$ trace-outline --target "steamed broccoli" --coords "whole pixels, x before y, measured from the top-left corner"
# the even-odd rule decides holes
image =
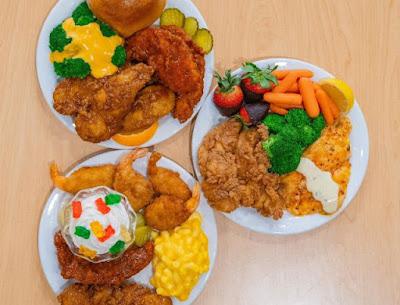
[[[282,128],[286,122],[285,121],[285,117],[277,114],[270,114],[265,117],[262,122],[265,126],[267,126],[269,131],[273,133],[278,133]]]
[[[121,46],[117,46],[114,52],[114,54],[112,58],[112,62],[115,66],[119,67],[125,64],[126,58],[126,52],[124,47],[120,45]]]
[[[90,65],[80,58],[69,58],[64,60],[62,63],[54,62],[54,67],[56,74],[62,77],[67,78],[80,78],[82,79],[89,75],[91,71]]]
[[[94,22],[96,19],[88,6],[86,2],[82,2],[72,13],[72,17],[76,25],[82,26]]]
[[[72,40],[72,38],[67,37],[67,35],[64,29],[60,23],[58,26],[54,28],[50,34],[49,45],[49,47],[52,52],[57,51],[61,52],[63,51],[65,46],[69,44]]]
[[[315,118],[311,124],[314,131],[318,134],[318,138],[319,137],[323,129],[325,128],[326,124],[324,117],[320,114],[317,118]]]
[[[285,115],[285,120],[286,118],[287,123],[297,128],[301,128],[301,127],[309,125],[311,121],[306,112],[302,109],[293,109],[289,111],[287,115]]]

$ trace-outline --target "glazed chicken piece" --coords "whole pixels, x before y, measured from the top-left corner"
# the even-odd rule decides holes
[[[64,279],[73,279],[83,284],[110,285],[118,285],[139,272],[149,264],[153,258],[154,252],[154,246],[153,242],[148,242],[142,247],[130,246],[122,255],[122,256],[112,261],[99,263],[92,263],[73,254],[70,250],[61,233],[57,232],[54,237],[54,243],[56,248],[57,256],[61,271],[61,274]]]
[[[171,305],[173,304],[170,298],[158,295],[154,290],[136,283],[130,283],[125,285],[119,286],[82,285],[82,284],[75,283],[67,287],[57,298],[61,305]]]
[[[128,59],[147,63],[154,68],[158,77],[162,83],[177,94],[177,99],[173,115],[182,123],[191,117],[194,108],[200,100],[203,93],[203,81],[205,64],[203,51],[193,43],[190,37],[180,28],[173,26],[164,26],[159,28],[148,28],[135,34],[127,40],[127,51]]]
[[[114,75],[99,79],[96,79],[90,76],[84,79],[63,79],[57,86],[53,94],[54,102],[54,109],[58,112],[64,115],[71,115],[75,117],[75,127],[78,134],[82,139],[91,142],[96,143],[110,139],[115,134],[121,130],[124,117],[128,114],[135,99],[137,92],[141,90],[150,79],[154,72],[153,68],[144,64],[138,64],[136,65],[127,65]]]
[[[114,180],[113,187],[116,191],[123,193],[128,199],[134,210],[138,212],[139,211],[146,206],[151,203],[154,195],[152,184],[142,175],[136,171],[132,168],[132,164],[136,159],[144,157],[148,151],[147,149],[136,149],[127,155],[123,157],[117,166]]]
[[[67,177],[60,175],[59,170],[57,164],[53,162],[50,166],[50,174],[55,187],[57,187],[62,190],[69,193],[74,194],[84,189],[91,188],[99,186],[106,186],[111,188],[112,186],[115,173],[115,166],[112,164],[107,164],[99,166],[87,167],[83,167],[75,171]]]

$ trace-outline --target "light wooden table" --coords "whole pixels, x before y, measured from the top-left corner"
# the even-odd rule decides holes
[[[215,36],[216,68],[220,70],[239,64],[246,58],[256,58],[264,56],[286,56],[304,59],[323,67],[344,79],[353,87],[367,120],[371,143],[370,161],[367,176],[358,195],[343,215],[324,227],[303,235],[287,237],[267,236],[249,232],[217,214],[219,237],[218,256],[214,270],[206,288],[195,304],[257,305],[261,304],[320,305],[400,304],[400,89],[400,0],[217,0],[195,0]],[[41,210],[51,186],[48,174],[48,161],[57,160],[63,168],[89,154],[101,150],[98,146],[84,143],[54,118],[43,99],[37,83],[34,60],[37,36],[43,21],[55,0],[0,0],[0,195],[0,304],[8,305],[37,304],[43,305],[58,304],[43,275],[39,261],[37,247],[37,231]],[[192,170],[189,157],[189,127],[156,148]]]

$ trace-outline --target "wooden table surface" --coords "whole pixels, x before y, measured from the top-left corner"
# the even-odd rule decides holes
[[[286,56],[304,59],[325,68],[348,82],[353,88],[367,120],[370,139],[370,160],[367,174],[359,193],[345,213],[324,227],[302,235],[286,237],[267,236],[248,231],[217,214],[219,247],[215,268],[205,289],[195,304],[207,304],[256,305],[260,304],[321,305],[400,304],[400,118],[400,0],[394,0],[195,0],[215,37],[216,68],[220,70],[239,64],[245,59],[267,56]],[[49,161],[56,160],[64,168],[91,153],[102,150],[98,146],[85,143],[65,128],[53,115],[42,97],[37,81],[34,61],[37,37],[43,21],[56,0],[1,0],[0,5],[0,187],[2,200],[0,214],[0,303],[7,305],[37,304],[44,305],[57,304],[56,299],[47,283],[40,266],[37,247],[37,231],[42,208],[51,186],[48,171]],[[156,148],[192,171],[189,155],[189,126],[187,128]]]

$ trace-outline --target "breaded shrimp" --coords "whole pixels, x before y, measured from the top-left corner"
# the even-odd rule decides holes
[[[157,198],[149,205],[145,209],[144,216],[148,225],[157,230],[171,230],[185,222],[198,207],[200,196],[200,186],[197,182],[193,189],[193,195],[186,201],[171,195],[162,195]]]
[[[127,155],[123,157],[117,167],[114,180],[113,187],[116,191],[123,193],[129,200],[131,205],[135,211],[139,211],[146,206],[152,201],[154,194],[153,188],[150,182],[143,176],[137,172],[132,168],[132,163],[137,159],[143,157],[147,154],[148,150],[146,149],[136,149]]]

